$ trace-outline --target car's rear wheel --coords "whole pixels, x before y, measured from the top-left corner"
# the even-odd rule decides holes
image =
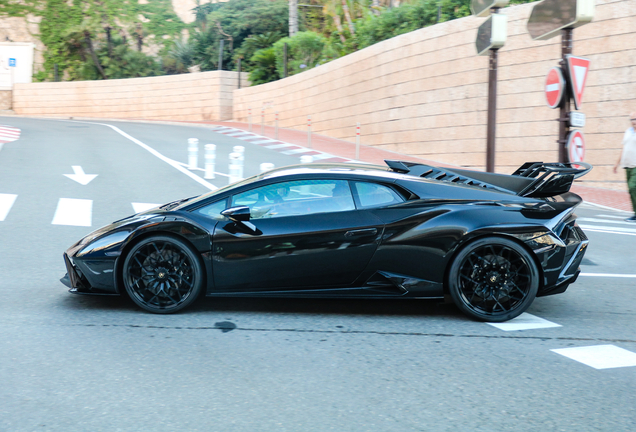
[[[143,309],[150,312],[163,314],[176,312],[185,308],[197,299],[202,289],[203,283],[203,269],[197,254],[186,244],[176,238],[165,236],[154,236],[142,240],[132,248],[126,256],[123,267],[123,279],[125,288],[131,299]]]
[[[496,322],[506,321],[518,316],[528,308],[536,296],[539,285],[539,271],[532,257],[522,246],[511,240],[495,237],[490,237],[477,240],[469,244],[458,253],[450,267],[448,279],[448,286],[451,297],[458,308],[468,315],[478,320]]]

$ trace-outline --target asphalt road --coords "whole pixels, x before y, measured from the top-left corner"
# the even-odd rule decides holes
[[[428,431],[636,431],[636,366],[614,367],[622,355],[628,364],[636,354],[636,277],[635,261],[636,225],[622,224],[623,213],[584,205],[577,213],[591,241],[580,279],[565,294],[537,299],[526,316],[530,325],[540,317],[545,328],[508,331],[466,319],[454,306],[432,301],[362,301],[230,299],[206,300],[178,315],[160,316],[144,313],[124,298],[72,296],[58,280],[65,273],[61,253],[76,240],[100,226],[133,213],[132,203],[160,203],[202,193],[227,183],[227,157],[234,145],[245,145],[245,176],[255,174],[261,161],[280,166],[298,162],[298,157],[244,142],[198,127],[105,122],[79,122],[5,117],[0,123],[22,129],[20,139],[3,145],[0,158],[0,431]],[[218,144],[217,167],[220,174],[206,187],[168,161],[187,162],[187,138]],[[91,201],[90,227],[52,224],[61,198]],[[588,347],[587,362],[596,361],[598,369],[551,350]],[[84,186],[64,176],[73,173],[72,165],[99,176]],[[2,202],[13,201],[3,218]],[[97,123],[110,123],[128,136]]]

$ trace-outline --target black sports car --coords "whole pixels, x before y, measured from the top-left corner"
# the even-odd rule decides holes
[[[401,161],[386,161],[388,167],[357,164],[318,164],[291,166],[266,172],[203,195],[174,202],[119,220],[86,236],[63,253],[68,274],[61,279],[76,294],[128,294],[137,305],[149,312],[168,313],[184,309],[201,295],[222,296],[412,298],[449,298],[466,314],[481,321],[506,321],[525,311],[536,297],[561,293],[577,279],[588,240],[575,221],[574,209],[582,199],[569,191],[572,181],[592,169],[589,164],[526,163],[511,175],[442,168]]]

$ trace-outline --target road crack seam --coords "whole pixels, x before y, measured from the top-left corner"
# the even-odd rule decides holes
[[[143,329],[174,330],[209,330],[259,332],[278,332],[301,333],[332,334],[351,334],[372,335],[395,336],[410,336],[425,337],[456,338],[506,339],[554,341],[608,342],[621,343],[636,343],[636,340],[623,339],[570,337],[523,336],[519,335],[472,335],[440,333],[408,332],[372,331],[354,330],[324,330],[302,329],[250,328],[243,328],[239,327],[231,328],[223,326],[165,326],[145,325],[123,324],[76,324],[72,326],[91,327],[113,327]]]

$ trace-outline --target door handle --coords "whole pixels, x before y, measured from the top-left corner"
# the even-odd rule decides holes
[[[368,229],[363,229],[347,231],[345,234],[345,237],[364,236],[375,235],[379,231],[375,228],[370,228]]]

